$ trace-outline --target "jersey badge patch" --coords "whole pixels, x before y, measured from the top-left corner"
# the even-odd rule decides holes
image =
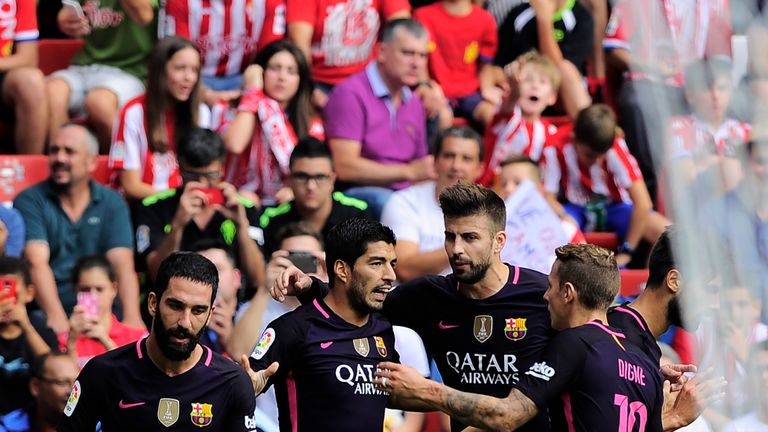
[[[526,336],[527,332],[526,324],[527,318],[506,318],[505,321],[505,326],[504,331],[507,338],[513,341],[518,341],[522,339]]]
[[[69,418],[73,414],[76,407],[82,394],[81,385],[77,379],[74,384],[64,410],[64,414]]]
[[[180,403],[178,400],[170,398],[161,398],[158,405],[157,417],[161,424],[166,427],[169,427],[176,423],[179,417],[180,407]]]
[[[373,336],[374,339],[378,353],[383,357],[386,357],[387,353],[387,349],[384,341],[382,337],[377,336]]]
[[[201,427],[209,426],[212,421],[213,416],[212,409],[212,404],[198,403],[191,403],[192,409],[190,414],[192,423],[196,426]]]
[[[473,330],[475,338],[478,342],[483,343],[491,337],[493,328],[493,317],[489,315],[479,315],[474,318],[474,323]]]
[[[256,360],[260,360],[266,353],[275,340],[276,336],[275,330],[271,328],[267,328],[262,335],[254,350],[250,356]]]
[[[353,345],[358,354],[364,357],[367,357],[370,351],[368,339],[366,338],[353,339]]]

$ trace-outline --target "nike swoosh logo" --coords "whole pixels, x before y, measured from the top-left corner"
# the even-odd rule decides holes
[[[119,403],[119,408],[124,409],[140,406],[145,404],[145,402],[140,402],[127,404],[122,401],[124,400],[120,400]]]
[[[439,329],[443,330],[455,328],[459,327],[459,325],[454,325],[444,324],[443,321],[440,321],[438,325]]]
[[[326,342],[320,343],[321,348],[323,349],[327,349],[329,347],[333,344],[333,341],[329,341],[331,342]]]

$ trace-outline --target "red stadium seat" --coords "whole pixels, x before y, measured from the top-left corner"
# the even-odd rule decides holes
[[[5,204],[10,203],[18,193],[26,188],[47,178],[49,173],[48,157],[43,155],[0,155],[0,203]]]
[[[46,76],[58,70],[67,68],[76,52],[80,50],[84,44],[82,40],[76,39],[42,39],[38,41],[38,67]]]
[[[618,238],[614,232],[586,232],[585,236],[587,243],[593,244],[610,250],[616,250],[619,245]]]
[[[648,269],[640,269],[636,270],[621,270],[621,282],[620,295],[625,298],[634,296],[640,293],[645,286],[648,276]]]

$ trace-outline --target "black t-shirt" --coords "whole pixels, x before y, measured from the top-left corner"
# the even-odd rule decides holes
[[[445,384],[458,390],[506,398],[515,383],[522,377],[522,373],[539,360],[542,351],[553,334],[550,324],[550,317],[543,295],[548,286],[546,275],[529,269],[509,265],[510,274],[507,284],[493,296],[478,300],[466,298],[458,290],[458,284],[454,276],[429,276],[399,285],[385,300],[383,313],[393,324],[412,328],[421,336],[428,352],[434,359]],[[546,412],[543,412],[521,430],[544,431],[548,429]],[[303,302],[318,292],[327,290],[327,286],[315,280],[313,292],[300,297]],[[452,431],[460,431],[465,427],[460,423],[452,420]]]
[[[343,431],[382,432],[384,413],[389,397],[388,393],[374,388],[373,381],[377,364],[384,361],[399,361],[394,344],[395,340],[391,324],[377,314],[371,314],[368,323],[361,327],[348,323],[337,315],[321,300],[315,300],[282,316],[270,323],[255,348],[250,360],[253,370],[262,370],[276,360],[280,365],[276,374],[271,377],[268,385],[274,385],[280,415],[279,422],[281,431]]]
[[[542,410],[556,402],[562,402],[563,410],[562,417],[571,431],[592,432],[638,431],[651,432],[662,431],[661,414],[663,404],[662,381],[658,365],[636,346],[628,342],[620,330],[605,326],[597,320],[584,325],[562,331],[550,341],[541,358],[522,374],[520,382],[515,386]],[[559,417],[558,413],[553,413],[554,417]]]
[[[146,258],[149,253],[159,248],[171,228],[171,223],[178,208],[181,195],[181,189],[172,189],[144,199],[136,209],[136,219],[134,223],[136,227],[136,248],[140,257],[137,261],[146,264]],[[202,229],[193,221],[187,224],[183,232],[180,250],[190,250],[199,240],[206,239],[218,240],[231,247],[234,255],[238,260],[238,267],[245,263],[239,263],[238,245],[236,240],[237,226],[235,222],[216,212],[207,225]],[[252,202],[244,198],[240,198],[250,224],[249,235],[254,241],[261,241],[258,225],[258,210]]]
[[[33,403],[33,399],[29,392],[30,368],[34,357],[23,333],[15,339],[4,339],[0,336],[0,415],[21,408],[25,408]],[[55,333],[45,324],[45,320],[33,313],[30,318],[33,327],[53,351],[58,351],[58,343]]]
[[[564,58],[572,63],[581,71],[582,75],[586,75],[586,62],[593,49],[594,29],[594,21],[590,12],[574,0],[572,0],[554,22],[555,36]],[[536,18],[532,8],[529,4],[525,3],[512,9],[507,17],[498,29],[499,44],[494,63],[502,67],[513,61],[520,55],[533,49],[540,50]]]
[[[89,361],[82,370],[71,393],[57,431],[93,431],[100,420],[104,431],[187,431],[201,429],[208,431],[256,431],[254,414],[255,406],[255,397],[250,379],[239,365],[205,347],[200,360],[192,369],[178,376],[170,377],[158,369],[147,354],[146,339],[108,352]]]
[[[265,209],[259,219],[260,225],[264,232],[264,253],[268,260],[271,256],[280,247],[278,236],[281,228],[292,222],[300,222],[302,218],[295,205],[295,200],[278,206]],[[331,229],[337,224],[345,220],[358,217],[369,218],[368,205],[365,201],[345,195],[339,191],[332,193],[332,209],[322,229],[322,235],[324,239]]]
[[[659,364],[662,354],[654,336],[650,331],[648,324],[639,312],[630,307],[628,302],[622,303],[622,305],[610,308],[607,315],[610,326],[620,329],[629,342],[642,349],[655,364]]]

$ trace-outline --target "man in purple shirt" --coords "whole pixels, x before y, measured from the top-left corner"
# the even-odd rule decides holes
[[[410,19],[398,19],[390,22],[383,28],[376,60],[368,65],[365,70],[351,76],[334,89],[325,108],[326,131],[336,167],[339,189],[347,188],[346,194],[368,201],[373,215],[378,218],[385,203],[393,191],[407,187],[413,182],[436,178],[432,157],[428,155],[424,108],[421,100],[412,93],[410,87],[418,84],[421,77],[425,75],[428,47],[428,36],[422,25]]]

